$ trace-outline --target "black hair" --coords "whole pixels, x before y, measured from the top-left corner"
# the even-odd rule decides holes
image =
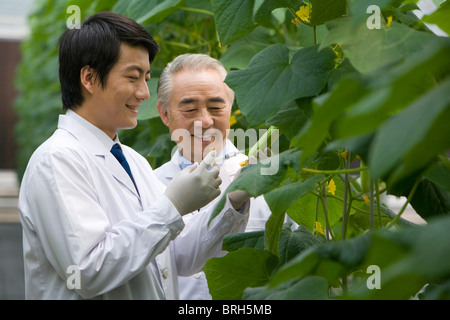
[[[79,28],[71,29],[67,29],[62,35],[59,41],[59,73],[61,88],[63,108],[68,109],[82,104],[83,98],[81,91],[80,74],[81,69],[85,66],[89,66],[96,71],[96,76],[102,87],[105,86],[108,74],[120,57],[120,49],[122,42],[132,46],[143,46],[148,50],[150,63],[152,63],[158,51],[158,46],[152,37],[143,27],[133,20],[124,16],[114,13],[105,11],[93,15],[87,18]]]

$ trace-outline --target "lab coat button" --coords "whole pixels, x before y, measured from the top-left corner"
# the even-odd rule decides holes
[[[228,217],[230,217],[234,214],[232,212],[228,211],[227,210],[226,215]]]
[[[168,269],[166,268],[162,271],[162,275],[164,279],[167,279],[168,277]]]

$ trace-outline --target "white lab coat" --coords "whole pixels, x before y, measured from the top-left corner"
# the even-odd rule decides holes
[[[195,236],[188,236],[190,242],[177,241],[176,238],[184,227],[184,222],[177,210],[164,194],[165,186],[159,182],[147,161],[129,147],[122,145],[123,152],[128,161],[139,192],[135,188],[129,176],[110,152],[114,142],[99,129],[69,110],[66,115],[60,115],[58,128],[52,136],[36,150],[29,162],[21,186],[18,208],[23,229],[26,299],[80,299],[85,298],[108,299],[178,299],[177,274],[191,274],[199,271],[206,260],[216,253],[211,243],[220,242],[224,234],[209,232],[212,241],[206,244],[195,242]],[[247,218],[248,203],[244,209],[244,214],[236,212],[228,201],[219,218],[212,221],[226,229],[244,229]],[[199,223],[190,230],[196,233],[206,233],[202,228],[204,224]],[[163,269],[156,260],[164,263]]]
[[[180,294],[180,299],[185,300],[206,300],[211,299],[205,273],[199,272],[189,277],[182,276],[178,277]],[[270,209],[262,196],[250,199],[250,213],[247,225],[245,229],[246,232],[260,230],[264,230],[265,224],[271,213]],[[247,160],[247,156],[243,154],[239,154],[224,161],[220,167],[220,176],[222,180],[221,188],[222,194],[235,177],[236,172],[241,168],[240,163]],[[171,160],[155,170],[156,176],[167,186],[173,178],[181,169],[179,165],[179,159],[180,155],[178,151],[173,155]],[[183,216],[186,226],[184,230],[180,234],[179,238],[183,238],[185,233],[191,228],[195,227],[195,217],[201,216],[210,217],[216,203],[222,197],[220,196],[197,212]],[[225,154],[233,154],[239,150],[227,139],[225,150]],[[222,251],[218,256],[223,256],[226,252]],[[217,156],[220,158],[223,154]],[[199,237],[203,236],[199,234]]]

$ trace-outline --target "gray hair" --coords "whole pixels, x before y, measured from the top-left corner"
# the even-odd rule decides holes
[[[172,80],[174,75],[179,72],[186,69],[193,70],[199,70],[211,69],[216,71],[225,79],[227,75],[227,72],[221,62],[205,54],[198,54],[188,53],[179,56],[169,63],[160,76],[157,87],[157,101],[162,104],[164,108],[168,111],[168,105],[172,92]],[[233,90],[227,86],[228,94],[232,105],[235,97]]]

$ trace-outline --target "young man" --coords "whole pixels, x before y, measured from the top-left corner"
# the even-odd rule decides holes
[[[165,68],[159,80],[158,87],[158,109],[161,119],[168,127],[172,137],[177,142],[177,149],[170,161],[154,171],[164,184],[169,185],[176,175],[185,167],[196,161],[201,161],[206,154],[213,150],[217,151],[217,162],[220,166],[221,190],[225,191],[241,167],[240,163],[248,159],[226,138],[230,127],[230,116],[235,94],[224,82],[227,72],[219,61],[203,54],[186,54],[179,56]],[[205,275],[201,272],[188,277],[179,276],[180,298],[192,300],[211,299]],[[270,209],[262,196],[251,200],[249,220],[245,231],[263,230],[270,213]],[[178,237],[182,239],[187,236],[185,230],[193,227],[197,223],[206,224],[219,198],[217,198],[200,210],[184,216],[186,228]],[[237,208],[248,199],[251,195],[239,190],[228,195],[231,201]],[[198,234],[199,241],[208,241],[209,234]]]
[[[120,143],[117,130],[136,127],[138,109],[142,102],[150,98],[147,83],[150,77],[150,66],[159,47],[146,30],[130,19],[113,13],[104,12],[93,15],[84,22],[80,29],[67,30],[60,39],[60,77],[63,106],[68,111],[59,117],[58,128],[53,135],[36,150],[29,162],[22,182],[19,200],[19,211],[24,232],[23,238],[26,292],[27,299],[76,299],[87,298],[110,299],[178,299],[177,273],[188,274],[198,272],[207,259],[216,254],[216,248],[209,243],[196,243],[194,235],[205,230],[193,226],[188,233],[194,240],[187,242],[176,240],[184,225],[182,216],[205,205],[220,194],[220,180],[217,166],[210,167],[214,159],[211,155],[203,162],[190,166],[174,177],[173,182],[165,187],[157,178],[146,160],[130,148]],[[241,212],[237,212],[228,201],[223,211],[232,213],[227,221],[215,219],[214,223],[224,227],[217,232],[210,232],[212,242],[221,240],[224,233],[233,228],[244,229],[247,217],[248,204],[243,204]],[[165,264],[162,270],[157,259]]]

